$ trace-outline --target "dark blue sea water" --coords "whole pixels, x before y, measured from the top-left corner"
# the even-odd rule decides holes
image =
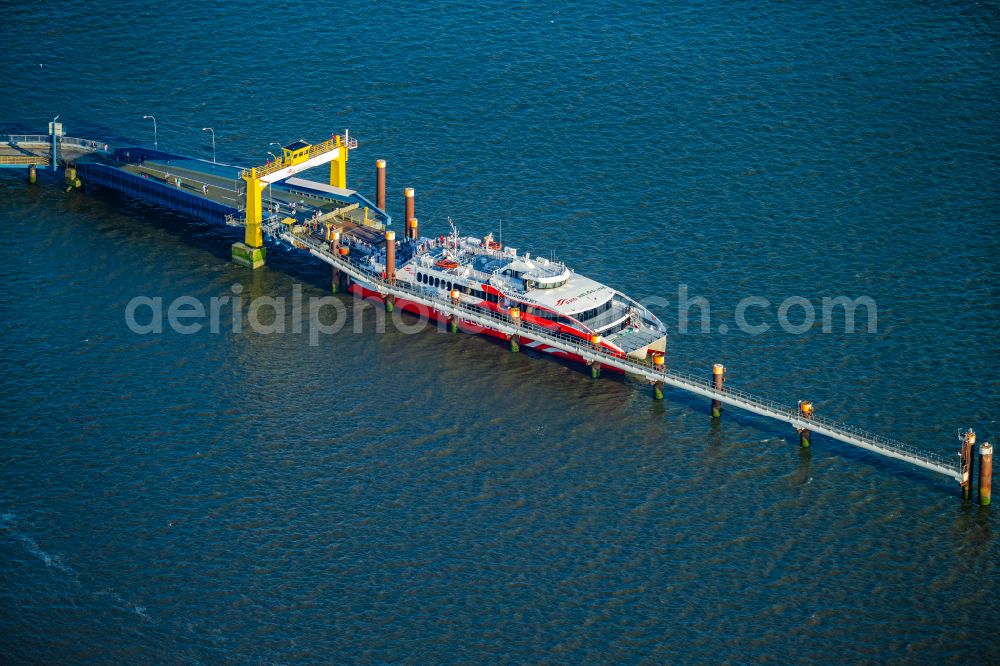
[[[94,191],[65,194],[53,178],[29,188],[21,171],[0,173],[0,382],[0,654],[4,663],[844,662],[1000,662],[1000,550],[995,511],[961,503],[954,482],[817,437],[805,452],[789,428],[730,410],[712,426],[704,401],[674,392],[655,404],[646,386],[605,378],[472,336],[371,330],[375,314],[312,347],[305,335],[212,334],[135,336],[124,324],[124,307],[134,296],[225,296],[237,282],[251,295],[324,295],[329,273],[295,253],[272,251],[267,268],[250,274],[227,260],[237,232]],[[209,125],[217,132],[219,161],[247,164],[265,159],[269,141],[320,140],[347,126],[362,143],[349,162],[350,184],[371,195],[376,157],[389,160],[390,204],[401,212],[403,186],[416,188],[418,216],[426,233],[447,233],[447,216],[472,235],[503,225],[504,242],[537,253],[555,252],[578,270],[638,298],[666,298],[670,366],[706,373],[724,361],[732,384],[790,403],[811,398],[819,411],[941,453],[957,451],[956,428],[972,426],[983,439],[996,438],[998,337],[998,6],[993,3],[457,3],[277,3],[263,5],[114,2],[5,4],[0,25],[0,131],[41,131],[57,113],[71,136],[151,143],[154,114],[161,148],[210,158]],[[788,298],[871,297],[878,305],[878,331],[786,333],[777,324],[777,305]],[[748,336],[733,325],[736,307],[748,295],[770,300],[767,333]],[[697,307],[686,334],[678,333],[677,288],[711,302],[710,331],[701,332]]]

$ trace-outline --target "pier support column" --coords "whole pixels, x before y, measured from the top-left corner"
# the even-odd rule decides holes
[[[799,401],[799,411],[801,416],[805,419],[811,419],[814,413],[814,408],[812,403],[807,401]],[[804,428],[799,429],[800,439],[800,446],[803,448],[808,448],[811,444],[811,430]]]
[[[35,184],[37,180],[37,166],[33,164],[29,166],[28,173],[28,182],[31,184]]]
[[[345,292],[349,290],[351,282],[350,276],[346,273],[342,271],[339,271],[339,283],[340,291]],[[338,254],[341,259],[347,261],[349,254],[349,248],[344,246],[338,247]]]
[[[336,230],[329,230],[328,232],[329,248],[331,253],[335,255],[338,253],[340,232]],[[335,265],[331,265],[332,272],[331,275],[331,293],[337,293],[339,289],[340,277],[341,270]]]
[[[724,386],[725,368],[723,364],[713,364],[713,386],[716,390],[721,392]],[[717,399],[713,399],[711,403],[711,416],[716,419],[721,418],[722,412],[722,403]]]
[[[601,374],[601,362],[594,360],[596,361],[591,362],[591,375],[593,379],[599,379]],[[590,338],[591,345],[593,346],[595,352],[599,352],[601,348],[601,343],[602,339],[600,335],[593,334]]]
[[[237,264],[252,269],[257,269],[265,264],[265,251],[264,247],[259,247],[253,248],[242,242],[237,242],[232,245],[231,252],[232,261]]]
[[[960,484],[962,491],[962,496],[963,500],[969,500],[971,496],[976,437],[976,433],[973,430],[969,429],[959,435],[960,442],[961,470],[961,479]]]
[[[991,502],[992,451],[992,445],[988,442],[983,442],[979,448],[979,461],[980,465],[979,478],[979,504],[984,507],[989,506]]]
[[[521,318],[520,317],[520,309],[517,307],[511,307],[509,311],[509,315],[512,323],[517,330],[519,330]],[[520,351],[520,336],[516,331],[510,338],[510,350],[512,353],[516,353]]]
[[[656,380],[652,382],[653,390],[653,400],[662,400],[664,397],[662,380]],[[665,355],[657,355],[653,357],[654,369],[661,372],[665,372]]]
[[[459,332],[458,318],[454,315],[450,315],[448,320],[449,322],[449,328],[451,333],[456,334]],[[450,294],[453,305],[458,306],[460,302],[460,293],[458,289],[452,289]]]
[[[407,230],[406,237],[410,239],[416,240],[418,237],[418,222],[417,218],[412,218],[407,221]]]
[[[414,210],[414,189],[409,187],[404,189],[404,212],[402,220],[405,229],[409,220],[415,217]]]
[[[386,203],[386,162],[383,158],[376,160],[376,178],[377,182],[376,205],[381,211],[385,211]]]
[[[68,192],[72,189],[81,187],[82,181],[79,179],[75,165],[67,165],[65,169],[65,173],[66,191]]]
[[[385,233],[385,277],[388,284],[391,286],[395,283],[395,272],[396,268],[395,255],[395,231],[387,230]],[[385,303],[385,308],[387,312],[392,312],[394,307],[395,297],[391,294],[386,294]]]

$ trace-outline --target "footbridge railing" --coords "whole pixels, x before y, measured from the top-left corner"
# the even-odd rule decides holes
[[[39,134],[9,134],[0,136],[0,144],[5,144],[13,146],[31,146],[35,147],[46,146],[51,146],[52,142],[51,135]],[[109,152],[111,147],[107,143],[93,140],[74,137],[63,136],[58,138],[58,145],[62,148],[74,148],[81,152]]]

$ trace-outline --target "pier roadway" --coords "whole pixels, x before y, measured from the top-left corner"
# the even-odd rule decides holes
[[[189,160],[145,160],[140,163],[135,162],[115,163],[116,168],[174,186],[179,182],[179,187],[193,194],[241,210],[244,196],[235,188],[244,186],[239,176],[240,168],[219,164],[212,170],[213,164]],[[329,201],[298,193],[290,193],[279,183],[265,189],[263,195],[265,210],[277,206],[277,213],[303,220],[317,211],[325,212],[338,207]]]

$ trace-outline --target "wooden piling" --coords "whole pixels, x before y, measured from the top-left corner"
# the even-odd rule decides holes
[[[652,382],[654,400],[661,400],[664,398],[663,389],[663,380],[655,380]],[[665,373],[665,355],[659,354],[653,357],[654,369]]]
[[[396,267],[395,256],[395,231],[388,229],[385,233],[385,278],[390,285],[394,284]],[[392,312],[394,304],[394,294],[386,294],[385,301],[385,308],[387,312]]]
[[[340,271],[340,290],[344,292],[348,291],[350,287],[351,278],[346,272]],[[341,259],[347,260],[350,251],[348,247],[342,246],[338,248],[338,253]]]
[[[599,379],[601,374],[601,365],[599,361],[596,360],[591,362],[591,374],[593,379]],[[592,345],[595,352],[600,352],[602,339],[600,335],[594,334],[590,338],[591,345]]]
[[[960,484],[963,500],[969,500],[971,496],[976,436],[976,434],[973,430],[969,429],[959,435],[960,442],[961,472],[961,479]]]
[[[340,232],[332,229],[328,229],[328,239],[330,252],[335,255],[338,253]],[[337,293],[339,289],[339,285],[341,280],[339,268],[335,265],[331,265],[332,272],[331,277],[331,289],[332,293]]]
[[[521,318],[520,308],[514,306],[509,309],[509,314],[511,321],[515,328],[519,329]],[[519,334],[515,332],[510,338],[510,350],[512,353],[516,353],[520,351],[520,338]]]
[[[721,364],[713,364],[713,387],[718,391],[722,391],[724,385],[725,367]],[[712,418],[720,418],[722,414],[722,403],[717,399],[713,399],[711,403],[711,414]]]
[[[386,162],[383,158],[376,160],[376,175],[377,181],[376,204],[381,211],[385,211],[386,203]]]
[[[35,184],[37,180],[37,166],[33,164],[29,166],[28,173],[28,183]]]
[[[807,401],[799,401],[799,411],[801,416],[806,419],[812,419],[814,412],[814,408],[812,403]],[[803,448],[808,448],[811,444],[811,431],[806,428],[802,428],[799,430],[800,438],[800,446]]]
[[[448,319],[451,333],[456,334],[459,332],[458,319],[456,315],[450,315]],[[452,289],[450,293],[452,303],[457,307],[460,302],[460,293],[458,289]]]
[[[979,448],[979,504],[984,507],[989,506],[991,501],[992,452],[992,445],[988,442],[983,442]]]
[[[414,210],[414,189],[409,187],[404,189],[404,212],[402,220],[405,228],[409,220],[415,217]]]

